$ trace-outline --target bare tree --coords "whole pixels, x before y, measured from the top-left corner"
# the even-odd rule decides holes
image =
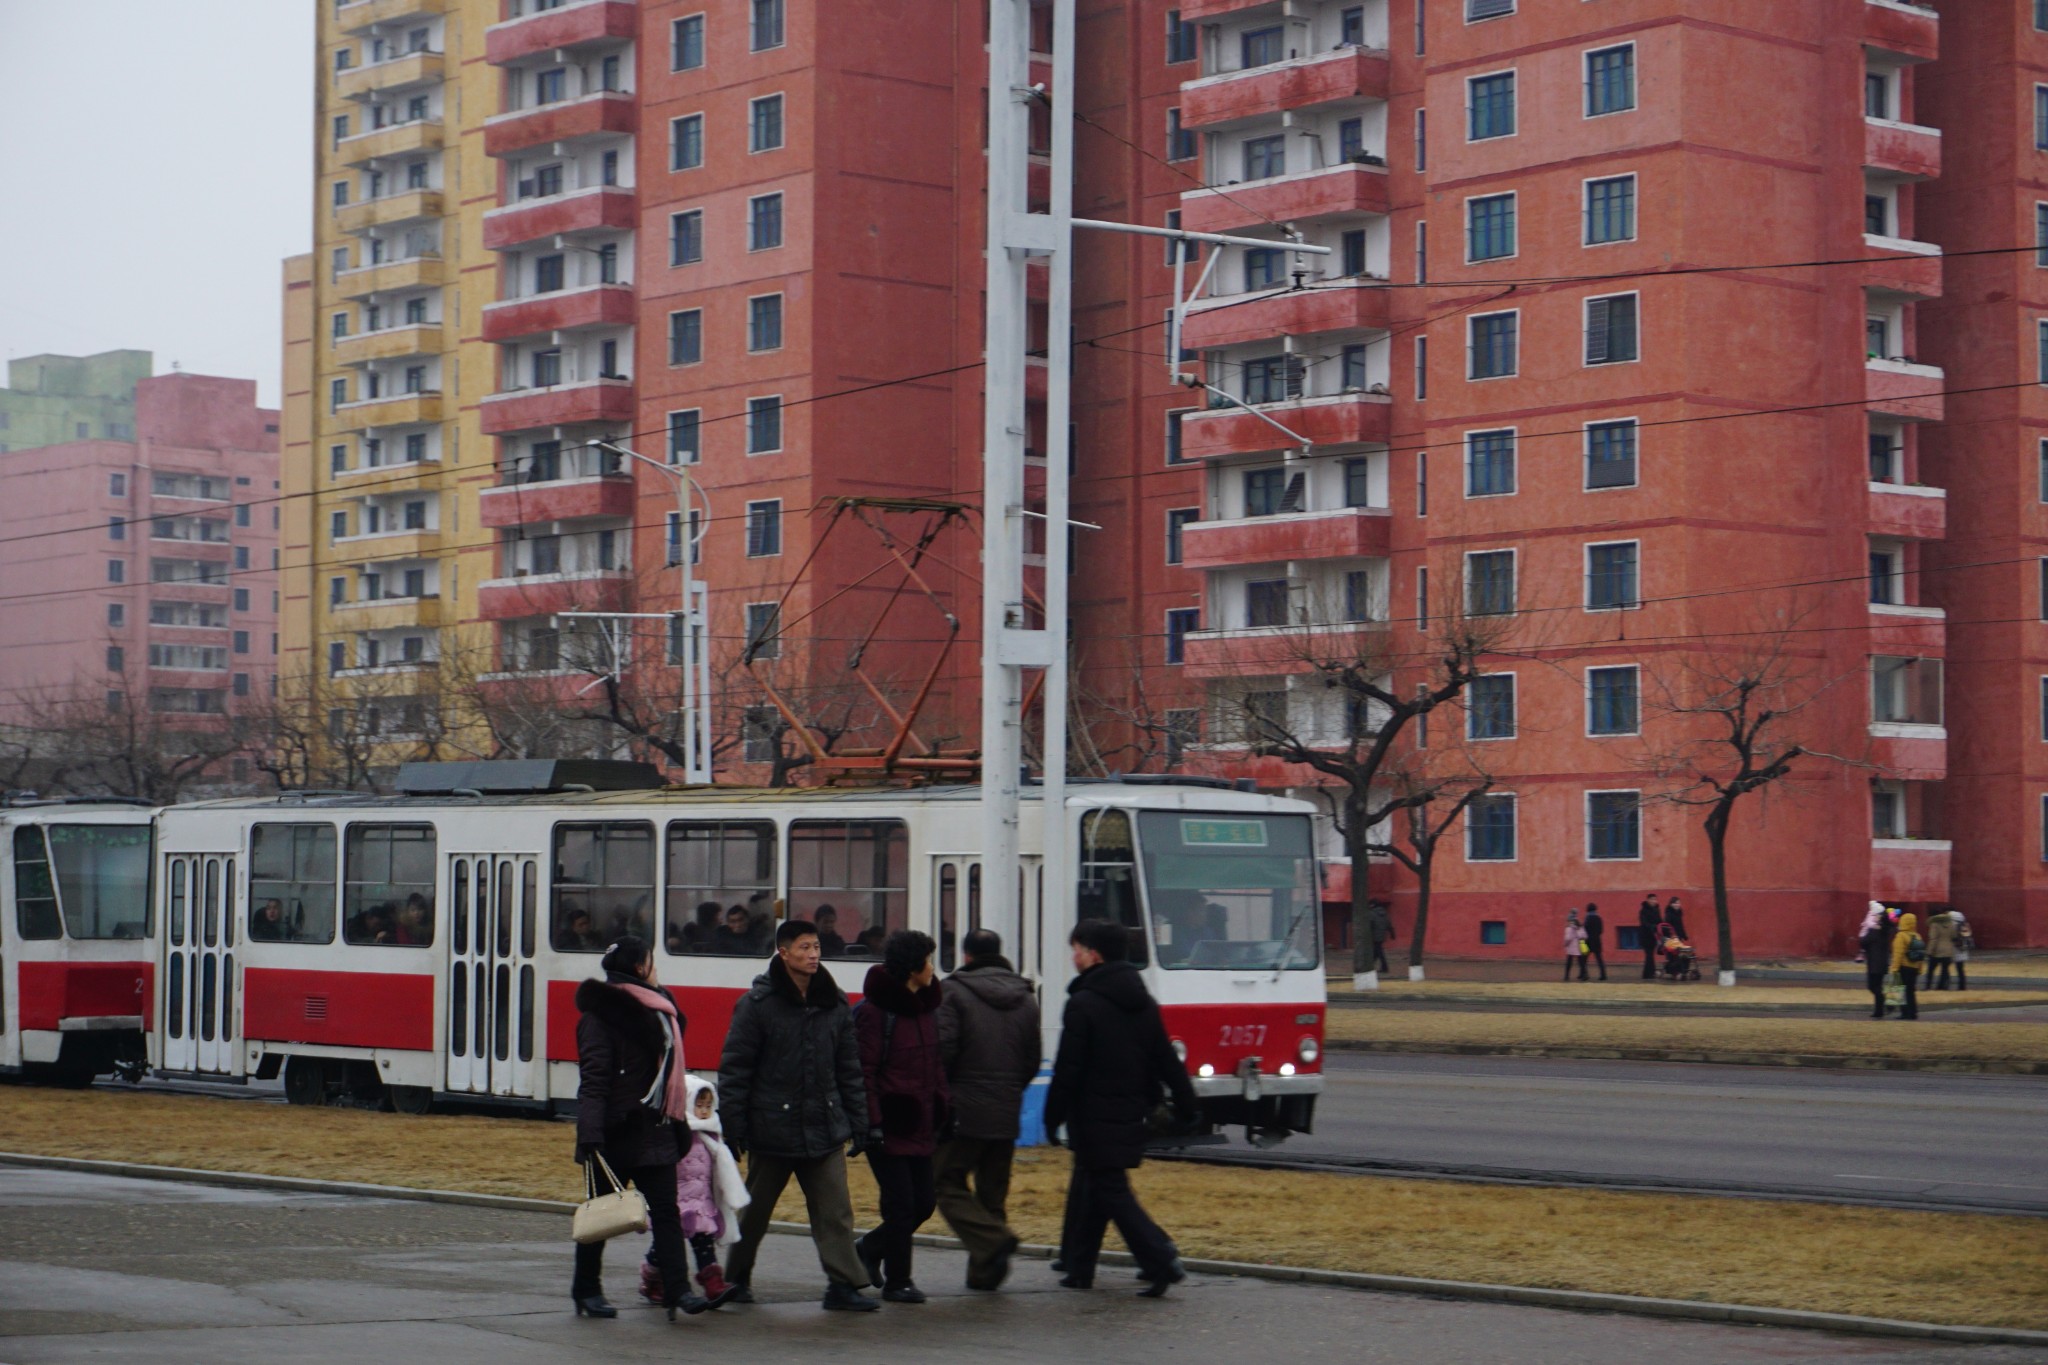
[[[201,698],[226,697],[224,692],[153,691],[125,669],[110,676],[36,694],[18,701],[0,755],[10,773],[10,785],[30,785],[47,794],[127,797],[165,805],[204,789],[224,787],[231,779],[227,764],[242,746],[238,720],[222,710],[197,709]]]
[[[1492,791],[1496,780],[1476,762],[1468,746],[1447,747],[1441,750],[1413,746],[1382,776],[1398,806],[1398,836],[1390,834],[1371,842],[1370,847],[1393,858],[1416,877],[1417,895],[1407,954],[1411,979],[1423,978],[1435,860],[1440,844],[1471,805]],[[1361,941],[1354,937],[1354,968],[1361,971],[1356,955]]]

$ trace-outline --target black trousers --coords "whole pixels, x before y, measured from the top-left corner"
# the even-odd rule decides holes
[[[1643,945],[1644,959],[1642,974],[1643,979],[1654,979],[1657,974],[1656,956],[1657,952],[1656,935],[1653,933],[1645,936]]]
[[[898,1156],[872,1152],[866,1154],[878,1187],[881,1223],[860,1240],[863,1253],[880,1258],[884,1274],[883,1289],[900,1288],[912,1282],[913,1237],[933,1213],[936,1206],[934,1159],[930,1156]]]
[[[1866,985],[1873,998],[1873,1018],[1884,1018],[1886,1011],[1884,992],[1888,973],[1883,967],[1883,958],[1877,958],[1866,965]]]
[[[1106,1228],[1113,1222],[1143,1272],[1163,1273],[1179,1254],[1173,1242],[1143,1209],[1130,1185],[1129,1170],[1120,1166],[1090,1166],[1085,1151],[1075,1152],[1061,1246],[1067,1275],[1085,1284],[1093,1280]]]
[[[1379,972],[1390,972],[1390,969],[1383,941],[1377,941],[1372,944],[1374,969]]]
[[[1948,990],[1950,970],[1953,965],[1957,990],[1967,990],[1966,962],[1951,958],[1929,959],[1928,984],[1930,990]]]
[[[677,1302],[689,1292],[688,1254],[677,1202],[676,1165],[668,1163],[632,1168],[613,1167],[615,1175],[641,1192],[648,1202],[654,1245],[654,1260],[661,1272],[663,1285],[669,1302]],[[576,1244],[572,1297],[583,1298],[602,1295],[603,1242]]]
[[[1900,968],[1899,974],[1903,985],[1904,1000],[1899,1017],[1903,1020],[1917,1019],[1917,986],[1921,970],[1913,965]]]
[[[1604,960],[1603,943],[1598,939],[1588,938],[1586,942],[1587,946],[1587,957],[1598,966],[1600,980],[1607,980],[1607,968]]]

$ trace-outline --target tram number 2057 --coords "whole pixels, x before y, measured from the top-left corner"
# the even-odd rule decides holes
[[[1220,1046],[1229,1048],[1264,1046],[1267,1033],[1267,1026],[1263,1024],[1255,1025],[1224,1025],[1221,1029]]]

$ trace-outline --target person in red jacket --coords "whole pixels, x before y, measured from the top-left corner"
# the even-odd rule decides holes
[[[856,1038],[865,1082],[869,1132],[863,1147],[877,1183],[882,1222],[856,1244],[871,1281],[881,1285],[884,1301],[909,1305],[927,1301],[912,1279],[913,1236],[935,1210],[934,1158],[941,1132],[948,1126],[950,1098],[936,1018],[942,992],[933,967],[934,941],[922,932],[902,929],[885,941],[882,962],[869,970],[855,1017]]]

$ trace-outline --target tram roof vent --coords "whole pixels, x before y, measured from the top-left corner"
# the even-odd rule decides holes
[[[558,793],[571,790],[614,791],[661,789],[667,785],[658,768],[648,763],[605,760],[490,760],[486,761],[410,762],[401,765],[396,782],[397,792],[408,795],[451,795],[469,792],[500,795]]]

